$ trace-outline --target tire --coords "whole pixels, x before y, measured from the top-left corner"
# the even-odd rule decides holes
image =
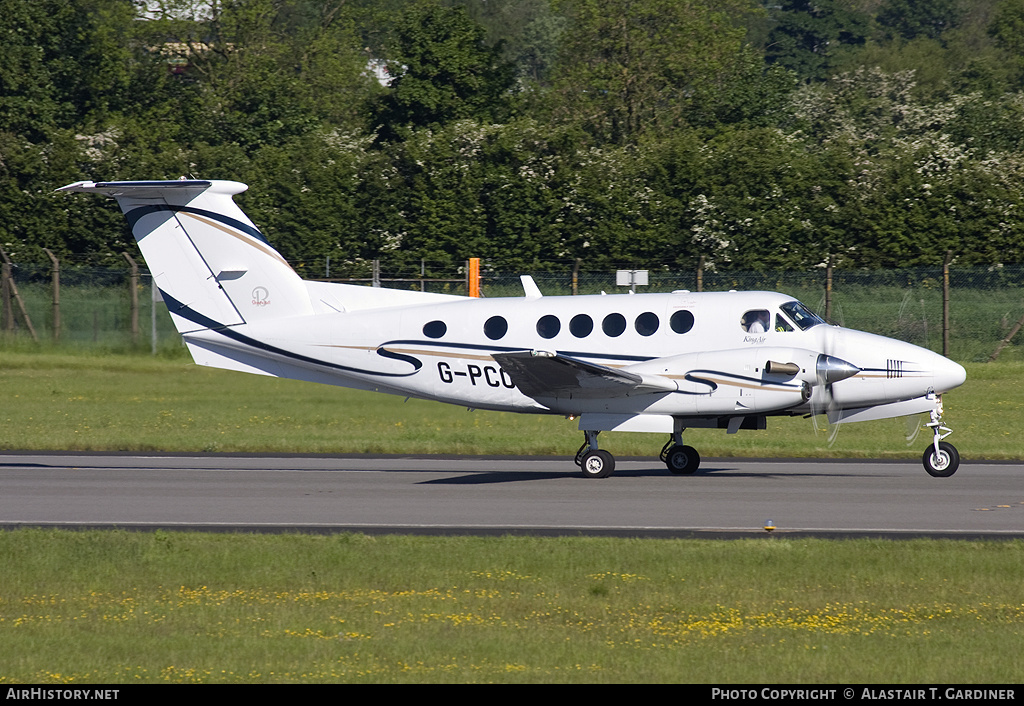
[[[934,447],[930,446],[925,450],[922,459],[925,470],[933,477],[948,477],[953,475],[959,467],[960,458],[957,449],[951,444],[947,442],[939,442],[939,454],[936,455]]]
[[[700,465],[700,458],[698,452],[692,446],[677,445],[670,448],[665,455],[665,462],[668,469],[672,474],[679,475],[689,475],[694,473]]]
[[[591,478],[605,478],[609,476],[613,473],[615,464],[613,456],[609,452],[602,450],[589,451],[583,455],[581,467],[584,476]]]

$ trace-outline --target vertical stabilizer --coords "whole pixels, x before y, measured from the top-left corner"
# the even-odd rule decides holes
[[[232,196],[246,190],[246,185],[230,181],[183,180],[172,181],[104,182],[80,182],[66,186],[59,190],[104,194],[115,198],[127,218],[145,260],[166,303],[179,332],[183,333],[313,313],[305,284],[234,202]]]

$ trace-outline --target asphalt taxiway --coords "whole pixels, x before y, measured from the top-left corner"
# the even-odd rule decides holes
[[[993,538],[1024,537],[1024,464],[964,461],[954,477],[931,478],[916,461],[706,459],[694,476],[671,476],[656,459],[619,459],[615,475],[599,480],[584,478],[568,458],[540,458],[349,456],[275,456],[0,452],[0,526],[163,528],[228,531],[403,532],[427,534],[598,534],[688,537],[732,537],[765,535],[768,524],[777,535]]]

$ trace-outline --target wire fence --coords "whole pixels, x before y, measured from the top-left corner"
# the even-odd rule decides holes
[[[988,360],[998,349],[1000,357],[1024,357],[1024,332],[1018,333],[1024,320],[1024,267],[1018,266],[948,270],[948,306],[945,300],[943,267],[869,271],[817,270],[802,272],[648,272],[647,286],[635,286],[636,292],[759,290],[780,291],[796,297],[837,324],[889,336],[943,352],[944,327],[948,324],[948,356],[963,362]],[[41,344],[160,352],[181,347],[165,305],[154,291],[150,274],[141,264],[134,282],[129,267],[62,266],[55,284],[53,265],[11,263],[5,266],[0,299],[0,348],[34,340]],[[366,277],[325,278],[310,270],[302,274],[313,279],[464,295],[469,291],[465,267],[424,266],[420,276],[391,276],[385,263],[376,265]],[[616,272],[529,272],[544,295],[620,293],[630,289],[617,283]],[[481,291],[483,297],[523,296],[520,273],[489,272],[482,268]]]

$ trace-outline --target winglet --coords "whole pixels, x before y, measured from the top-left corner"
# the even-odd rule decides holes
[[[521,275],[521,281],[523,285],[526,299],[537,299],[543,296],[541,292],[533,279],[531,275]]]

